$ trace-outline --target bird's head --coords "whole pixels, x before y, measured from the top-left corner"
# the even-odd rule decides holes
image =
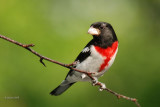
[[[91,34],[94,38],[109,39],[113,39],[117,40],[117,38],[113,28],[112,28],[111,24],[110,24],[106,22],[95,22],[97,23],[93,23],[90,27],[88,31],[88,34]]]

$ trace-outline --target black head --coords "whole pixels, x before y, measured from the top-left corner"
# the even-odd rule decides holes
[[[90,27],[88,31],[88,33],[92,35],[95,39],[99,39],[107,41],[114,41],[112,42],[117,41],[117,38],[113,28],[114,27],[110,26],[112,25],[106,22],[95,22],[97,23],[93,23]]]

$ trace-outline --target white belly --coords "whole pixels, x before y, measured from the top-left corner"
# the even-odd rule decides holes
[[[104,58],[97,52],[93,46],[89,49],[91,49],[91,55],[84,61],[80,64],[78,64],[76,68],[87,72],[97,72],[98,71],[100,66],[103,62]]]
[[[97,77],[99,77],[103,75],[105,71],[106,71],[110,68],[114,61],[118,50],[118,47],[115,53],[111,58],[112,59],[108,62],[108,66],[104,67],[106,68],[100,72],[98,72],[100,67],[104,62],[104,58],[105,59],[107,58],[101,55],[95,50],[94,46],[91,46],[90,51],[91,51],[91,55],[85,60],[82,62],[78,64],[77,64],[76,68],[83,71],[90,72],[95,72],[96,74],[92,76]],[[68,80],[73,82],[74,80],[74,82],[79,81],[90,81],[90,78],[87,76],[83,76],[86,75],[79,72],[75,71],[75,72],[72,76],[68,76],[67,79]]]
[[[78,64],[77,64],[76,68],[83,71],[90,72],[98,72],[99,68],[103,62],[104,61],[104,57],[103,57],[95,50],[94,46],[91,46],[90,51],[91,51],[91,55],[85,60],[82,62]],[[85,78],[82,78],[82,73],[78,72],[76,72],[71,76],[66,79],[71,79],[71,81],[89,81],[90,79],[90,77],[89,79],[87,75]]]

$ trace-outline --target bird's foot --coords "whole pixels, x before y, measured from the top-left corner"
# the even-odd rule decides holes
[[[99,82],[97,78],[96,77],[92,77],[95,79],[92,80],[92,84],[93,86],[97,85],[98,81]]]
[[[87,77],[87,75],[86,74],[82,74],[81,77],[83,79]]]
[[[97,78],[96,77],[92,77],[94,78],[92,81],[92,85],[95,86],[97,85],[100,86],[99,91],[102,91],[106,89],[106,85],[103,83],[99,82]]]
[[[99,91],[104,91],[102,90],[106,89],[106,85],[103,83],[99,82],[100,86]]]

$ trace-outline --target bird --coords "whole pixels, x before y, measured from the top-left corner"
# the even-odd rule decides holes
[[[118,45],[119,43],[115,32],[111,24],[110,24],[106,22],[96,22],[92,24],[91,25],[87,33],[93,36],[93,38],[84,48],[80,53],[76,59],[75,61],[76,63],[72,66],[75,68],[83,71],[95,73],[91,76],[96,80],[98,80],[99,77],[103,76],[104,73],[110,68],[114,61],[117,53],[118,51]],[[91,82],[91,78],[89,78],[86,74],[78,72],[79,71],[70,70],[67,75],[66,77],[59,86],[49,93],[52,95],[56,95],[55,96],[61,95],[64,92],[70,87],[77,82],[82,81],[87,81]],[[104,87],[105,89],[105,84]]]

